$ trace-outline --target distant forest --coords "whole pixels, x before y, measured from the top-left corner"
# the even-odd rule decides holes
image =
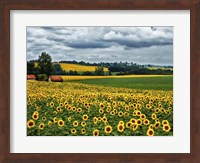
[[[136,63],[120,62],[108,63],[110,62],[90,63],[82,61],[79,62],[75,61],[66,61],[52,62],[52,59],[50,55],[45,52],[42,52],[42,53],[37,60],[33,60],[27,61],[27,74],[35,74],[38,78],[38,75],[42,76],[42,78],[48,78],[48,76],[53,75],[82,75],[99,76],[110,75],[108,76],[115,75],[126,75],[139,74],[143,74],[156,75],[154,74],[163,75],[169,75],[173,74],[173,66],[166,66],[146,65],[141,65]],[[96,66],[95,71],[91,72],[92,71],[85,71],[79,72],[72,70],[67,71],[63,70],[60,64],[60,63],[64,63],[81,65],[88,66]],[[104,67],[108,68],[108,71],[104,72]],[[46,75],[45,77],[43,76]]]
[[[149,65],[141,65],[136,63],[120,62],[108,63],[110,62],[92,63],[81,61],[80,62],[74,61],[60,61],[58,62],[53,62],[52,67],[53,65],[52,74],[53,75],[96,75],[113,75],[113,74],[117,75],[121,75],[140,74],[151,74],[168,75],[173,74],[173,66],[160,66],[148,64]],[[77,64],[87,66],[97,66],[98,68],[99,69],[95,71],[103,71],[102,67],[107,67],[109,71],[108,73],[100,72],[99,73],[91,72],[88,71],[80,73],[76,71],[71,70],[68,72],[64,71],[59,64],[60,63]],[[30,60],[32,61],[28,61],[27,64],[30,65],[30,63],[38,62],[38,60]],[[35,74],[34,72],[30,72],[29,70],[29,74],[31,73]],[[155,69],[153,69],[153,68],[155,67],[159,67]],[[26,66],[29,67],[31,66]],[[151,68],[152,66],[152,70]]]

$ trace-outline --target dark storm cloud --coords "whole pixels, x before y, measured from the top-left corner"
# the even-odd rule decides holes
[[[69,46],[69,47],[81,49],[90,48],[106,48],[112,46],[109,44],[104,43],[106,42],[96,41],[82,42],[77,42],[79,41],[75,42],[67,43],[65,44]]]
[[[73,60],[91,62],[102,62],[100,61],[117,62],[122,61],[142,63],[143,64],[168,64],[172,65],[173,61],[173,27],[27,27],[27,59],[37,59],[41,52],[45,51],[51,55],[54,61],[65,60]]]
[[[154,46],[154,45],[157,46],[161,45],[159,46],[167,45],[171,45],[174,43],[170,40],[163,40],[165,41],[160,40],[144,41],[139,41],[123,40],[106,40],[107,42],[111,42],[121,45],[123,45],[130,48],[140,48]]]
[[[46,39],[51,41],[58,42],[62,42],[66,40],[63,38],[55,37],[51,36],[47,36]]]

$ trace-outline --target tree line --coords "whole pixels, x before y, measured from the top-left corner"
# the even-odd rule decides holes
[[[48,80],[48,77],[52,75],[81,75],[94,76],[115,75],[120,75],[141,74],[164,74],[166,75],[173,74],[173,70],[168,68],[173,68],[172,66],[168,66],[164,67],[164,69],[159,68],[155,69],[150,69],[146,67],[145,66],[145,65],[140,65],[135,63],[119,62],[110,63],[108,62],[94,63],[90,63],[82,61],[79,62],[75,61],[61,61],[57,63],[52,63],[52,58],[48,53],[44,52],[42,52],[40,56],[39,56],[37,60],[33,60],[27,61],[27,74],[32,74],[36,75],[37,80]],[[88,71],[83,72],[79,72],[72,70],[71,70],[67,72],[61,68],[60,64],[58,63],[70,63],[88,66],[96,66],[95,70],[94,72]],[[109,71],[104,72],[104,67],[107,67]],[[147,65],[149,67],[154,67],[151,65]]]

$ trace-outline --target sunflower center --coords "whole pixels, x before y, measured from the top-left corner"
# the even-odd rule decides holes
[[[33,126],[33,122],[29,122],[29,126]]]
[[[109,126],[108,128],[105,129],[109,132],[111,130]]]
[[[153,135],[153,131],[151,129],[149,132],[149,135]]]
[[[165,126],[165,129],[168,130],[170,128],[167,126]]]

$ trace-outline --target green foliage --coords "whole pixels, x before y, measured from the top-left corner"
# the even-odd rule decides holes
[[[43,53],[39,56],[38,63],[38,69],[40,74],[47,74],[45,75],[50,76],[52,73],[53,68],[52,64],[52,60],[51,56],[47,53],[45,52],[41,52]]]
[[[66,74],[71,75],[81,75],[76,71],[71,70]]]
[[[171,76],[164,76],[160,77],[148,77],[126,78],[116,78],[98,79],[91,79],[76,81],[72,81],[75,82],[87,84],[99,85],[111,87],[126,88],[140,89],[159,90],[172,90],[173,88],[173,77]]]
[[[62,69],[60,64],[56,63],[57,64],[53,64],[53,70],[52,74],[55,75],[66,75],[66,72]]]
[[[36,74],[37,72],[37,68],[35,66],[35,62],[33,61],[27,61],[27,74]]]
[[[45,74],[38,74],[37,76],[37,80],[42,81],[47,81],[48,79],[47,75]]]
[[[104,74],[104,68],[101,66],[99,66],[95,68],[95,70],[94,74],[98,76],[103,76]]]

